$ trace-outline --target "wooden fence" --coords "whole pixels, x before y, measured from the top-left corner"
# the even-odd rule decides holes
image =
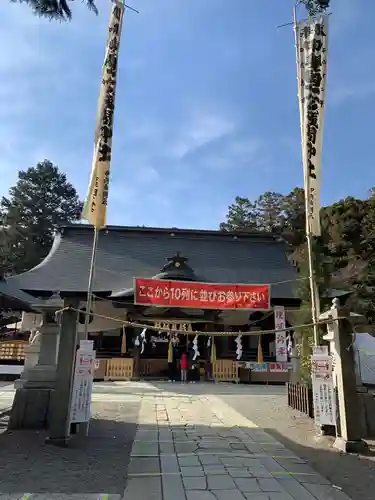
[[[311,418],[314,418],[313,400],[312,389],[305,384],[297,383],[288,383],[288,406],[307,415]]]
[[[239,383],[239,375],[238,364],[236,361],[228,360],[218,360],[213,363],[213,376],[216,381],[227,382],[234,382]]]
[[[105,375],[104,379],[107,381],[114,380],[130,380],[133,375],[133,359],[125,358],[113,358],[107,360],[106,367]]]

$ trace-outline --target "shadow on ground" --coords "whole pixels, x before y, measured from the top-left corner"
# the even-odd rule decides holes
[[[375,488],[375,441],[368,441],[370,453],[364,456],[342,454],[333,448],[334,437],[320,437],[313,420],[287,406],[286,395],[273,395],[265,394],[260,398],[252,398],[250,394],[248,398],[233,394],[229,396],[218,395],[223,401],[263,429],[297,455],[304,459],[319,473],[325,477],[333,484],[339,487],[353,500],[373,500]]]
[[[112,404],[104,410],[106,418],[98,418],[97,405],[93,403],[93,417],[90,423],[89,436],[82,439],[75,435],[69,447],[63,448],[45,444],[46,431],[18,431],[6,432],[0,435],[0,491],[8,493],[28,492],[37,493],[103,493],[122,494],[125,487],[126,475],[132,444],[134,439],[139,408],[139,403]]]
[[[373,500],[375,488],[375,443],[370,443],[368,455],[355,455],[343,454],[332,448],[334,438],[324,437],[316,440],[318,447],[311,447],[303,446],[294,440],[289,439],[276,430],[266,428],[265,431],[301,458],[306,460],[312,468],[325,477],[334,485],[339,487],[343,491],[353,500]]]

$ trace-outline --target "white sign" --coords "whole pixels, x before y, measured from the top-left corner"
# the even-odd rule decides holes
[[[76,357],[74,373],[70,413],[70,423],[80,423],[89,422],[91,411],[91,401],[93,381],[95,366],[95,352],[92,348],[92,345],[84,344],[85,341],[81,341],[80,347],[76,353]]]
[[[275,306],[274,309],[275,336],[275,341],[276,361],[281,362],[288,362],[287,351],[287,336],[285,328],[286,328],[286,323],[285,308],[282,306]]]
[[[312,351],[313,349],[313,356],[319,356],[323,355],[324,356],[328,356],[329,354],[328,350],[328,346],[313,346]]]
[[[313,393],[314,419],[317,425],[336,425],[336,398],[333,383],[333,378],[332,357],[328,355],[327,349],[324,346],[320,351],[317,349],[314,351],[319,353],[312,356],[312,379]]]
[[[323,132],[326,86],[328,39],[328,16],[321,16],[312,20],[298,22],[296,26],[296,40],[299,95],[303,164],[304,168],[304,184],[306,199],[307,216],[306,220],[308,233],[317,236],[321,235],[320,218],[320,192]]]

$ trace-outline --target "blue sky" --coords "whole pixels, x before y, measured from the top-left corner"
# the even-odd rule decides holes
[[[277,25],[291,21],[293,0],[128,0],[141,14],[126,11],[120,57],[108,218],[108,224],[217,228],[236,194],[253,199],[268,190],[286,193],[303,182],[302,173],[293,27],[277,29]],[[1,194],[5,194],[16,179],[17,172],[47,158],[64,170],[83,198],[86,193],[91,166],[97,101],[110,7],[108,0],[97,0],[100,14],[97,18],[79,2],[74,3],[74,20],[67,24],[52,23],[33,16],[27,7],[2,1],[0,7],[1,59],[0,154]],[[322,203],[328,203],[348,195],[363,197],[375,183],[373,155],[375,103],[375,0],[332,0],[327,100],[324,141]]]

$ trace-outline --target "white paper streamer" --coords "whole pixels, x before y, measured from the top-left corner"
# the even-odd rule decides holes
[[[242,350],[242,334],[240,334],[236,337],[235,341],[237,345],[236,353],[237,357],[236,359],[239,360],[241,359],[243,351]]]
[[[142,342],[140,354],[143,354],[145,346],[146,340],[146,333],[147,329],[145,328],[144,328],[140,336],[141,338],[141,342]]]
[[[194,338],[193,342],[193,346],[194,354],[193,358],[194,362],[200,354],[200,353],[198,349],[198,336],[197,334]]]

